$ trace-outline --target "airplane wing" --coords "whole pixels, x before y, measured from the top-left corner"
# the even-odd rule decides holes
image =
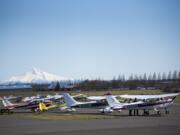
[[[179,95],[180,93],[171,93],[173,94],[168,94],[154,95],[119,95],[119,97],[129,99],[136,99],[134,98],[142,100],[145,99],[145,100],[148,99],[153,99],[162,98],[175,97]]]
[[[90,96],[88,97],[87,98],[87,99],[92,100],[105,100],[107,98],[104,96]]]
[[[97,101],[102,100],[106,100],[106,96],[90,96],[88,97],[87,98],[87,99]],[[119,97],[116,95],[111,95],[114,97]]]
[[[139,102],[128,103],[116,104],[113,106],[112,105],[113,110],[118,110],[125,109],[129,109],[132,108],[130,109],[137,108],[138,105],[141,105],[145,103],[141,101],[137,101]]]

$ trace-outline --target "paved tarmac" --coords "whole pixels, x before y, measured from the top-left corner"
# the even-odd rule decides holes
[[[48,120],[42,120],[22,118],[14,117],[14,114],[10,115],[1,115],[0,118],[0,135],[121,135],[119,134],[126,135],[180,135],[180,105],[174,105],[171,109],[171,113],[168,115],[156,116],[158,115],[146,116],[133,116],[129,117],[128,115],[124,116],[116,116],[118,117],[112,119],[92,120],[79,120],[65,121],[60,120],[56,121]]]

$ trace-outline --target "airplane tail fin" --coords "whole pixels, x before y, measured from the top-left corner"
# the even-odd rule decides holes
[[[15,105],[13,104],[8,100],[6,99],[2,99],[2,104],[3,102],[4,107],[9,107]]]
[[[40,102],[39,105],[39,110],[42,111],[48,110],[48,109],[44,103],[42,102]]]
[[[65,93],[63,94],[65,102],[68,107],[71,107],[77,104],[78,103],[73,97],[68,94],[70,93]]]
[[[112,106],[116,104],[120,104],[120,103],[114,96],[110,95],[108,95],[107,97],[106,95],[106,99],[107,101],[109,106]]]

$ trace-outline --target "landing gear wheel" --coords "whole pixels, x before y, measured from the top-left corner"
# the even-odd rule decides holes
[[[161,112],[159,111],[156,112],[158,113],[156,114],[161,115]]]

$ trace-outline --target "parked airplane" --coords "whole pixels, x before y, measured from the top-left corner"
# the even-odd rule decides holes
[[[40,102],[39,105],[39,111],[42,112],[54,109],[59,108],[59,110],[68,112],[72,112],[76,110],[75,109],[67,107],[65,104],[53,104],[49,106],[46,106],[46,104],[42,102]]]
[[[46,97],[39,95],[34,96],[26,97],[21,100],[24,102],[28,102],[36,100],[41,100],[39,101],[44,100],[59,101],[61,99],[63,99],[63,95],[61,95],[57,93],[54,95],[47,95]],[[86,96],[83,94],[78,94],[71,97],[75,98],[79,98],[84,97]]]
[[[92,100],[97,101],[106,100],[106,96],[89,96],[85,98],[89,99],[87,100]]]
[[[1,110],[3,114],[3,111],[8,112],[12,111],[10,110],[19,109],[29,109],[33,112],[36,112],[39,106],[39,104],[40,100],[36,100],[25,103],[21,103],[15,104],[10,102],[9,100],[5,99],[1,99],[3,104],[3,108]],[[44,100],[43,102],[47,105],[45,106],[49,106],[53,103],[52,102],[48,100]]]
[[[67,106],[73,108],[86,108],[97,107],[102,105],[102,103],[95,101],[86,102],[82,102],[76,101],[73,97],[68,94],[70,93],[64,93],[63,96],[64,96],[64,100]]]
[[[155,110],[159,115],[160,113],[159,109],[160,109],[164,108],[166,113],[169,113],[168,108],[169,106],[173,104],[173,101],[178,94],[164,94],[162,95],[129,95],[129,97],[127,98],[135,99],[135,102],[129,103],[120,103],[114,96],[110,95],[109,94],[106,98],[109,106],[103,109],[100,109],[100,111],[106,113],[110,113],[114,111],[115,110],[121,111],[122,110],[129,110],[131,115],[132,110],[136,110],[136,115],[138,115],[138,110],[144,110],[145,115],[146,114],[149,114],[149,110]],[[140,101],[137,101],[137,99],[140,99]],[[123,96],[124,98],[126,97],[124,96]]]
[[[57,92],[55,95],[48,95],[44,98],[46,99],[53,100],[58,100],[63,98],[63,96],[58,94]]]
[[[22,100],[22,97],[20,96],[15,96],[11,95],[7,97],[5,96],[2,98],[13,101],[18,102]]]
[[[30,102],[30,101],[42,99],[41,94],[40,96],[39,94],[35,96],[25,97],[21,100],[24,102]]]
[[[141,100],[156,99],[167,99],[175,97],[179,95],[180,93],[169,93],[171,94],[167,94],[153,95],[119,95],[119,97],[127,99],[137,99]]]

